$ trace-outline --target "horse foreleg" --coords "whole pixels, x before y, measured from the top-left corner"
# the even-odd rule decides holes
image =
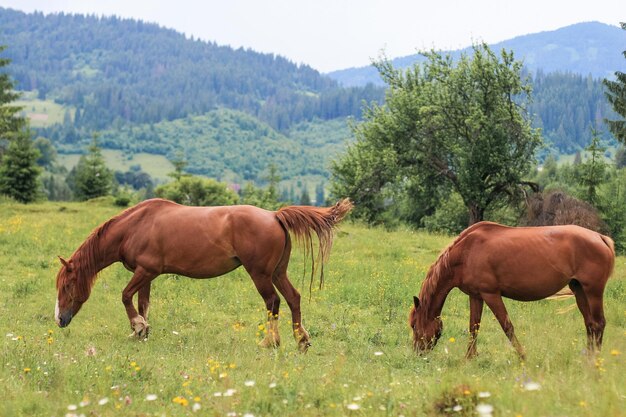
[[[470,339],[466,356],[467,359],[471,359],[477,355],[476,342],[480,326],[483,308],[484,303],[482,298],[478,297],[470,296],[470,321],[469,325]]]
[[[145,338],[147,335],[149,327],[145,317],[138,313],[133,304],[133,298],[136,292],[141,291],[139,296],[143,299],[141,292],[145,296],[146,294],[144,288],[147,284],[147,294],[149,298],[149,288],[151,280],[156,276],[138,267],[135,272],[132,278],[125,288],[122,293],[122,301],[125,307],[133,332],[130,336],[135,336],[139,338]],[[143,307],[140,299],[140,310],[146,308],[145,313],[147,312],[147,303]]]
[[[298,348],[302,352],[306,352],[311,345],[310,340],[310,336],[302,324],[300,304],[301,297],[299,292],[295,289],[289,280],[286,271],[275,277],[274,284],[278,290],[284,297],[288,304],[292,314],[292,326],[294,335]]]
[[[276,347],[280,345],[280,339],[278,327],[278,322],[280,299],[273,286],[271,277],[263,274],[251,274],[255,285],[258,291],[264,300],[266,305],[267,314],[268,318],[266,328],[265,327],[266,333],[264,338],[258,345],[262,347]]]
[[[139,289],[138,294],[138,309],[139,314],[147,320],[148,318],[149,303],[150,295],[151,283],[149,282]]]
[[[500,294],[481,294],[484,301],[492,311],[500,324],[504,332],[522,360],[525,360],[525,351],[517,339],[514,332],[514,326],[510,320],[505,306]]]

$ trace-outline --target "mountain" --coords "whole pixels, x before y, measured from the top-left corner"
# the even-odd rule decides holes
[[[24,94],[21,102],[39,136],[49,138],[61,154],[78,153],[84,150],[97,130],[101,146],[107,149],[120,150],[129,156],[146,153],[165,156],[170,159],[183,157],[187,162],[187,171],[233,182],[253,181],[262,184],[270,164],[280,167],[279,175],[285,180],[327,177],[329,160],[342,150],[351,134],[347,126],[346,117],[360,117],[363,101],[383,101],[384,89],[372,86],[345,88],[308,66],[295,64],[283,57],[240,48],[236,49],[190,38],[178,32],[138,20],[68,14],[25,13],[0,7],[0,44],[9,46],[2,55],[12,61],[6,69]]]
[[[523,60],[526,68],[533,74],[539,70],[545,72],[570,72],[585,76],[590,75],[595,78],[613,77],[616,70],[626,72],[626,61],[622,53],[626,48],[626,32],[617,26],[613,26],[597,22],[586,22],[572,25],[552,31],[548,31],[516,37],[490,46],[494,50],[512,50],[517,58]],[[368,67],[352,68],[331,72],[327,74],[343,86],[362,86],[368,83],[384,85],[373,65]],[[406,68],[425,59],[420,54],[392,59],[394,66],[398,68]],[[471,52],[471,46],[464,49],[450,52],[453,57],[457,57],[462,53]]]
[[[78,116],[75,126],[103,130],[114,124],[127,123],[152,123],[198,115],[222,107],[245,111],[278,130],[287,130],[292,124],[317,118],[325,120],[359,114],[361,99],[381,98],[383,94],[370,88],[345,90],[334,81],[308,66],[295,64],[283,57],[219,45],[194,39],[172,30],[138,20],[68,14],[25,13],[0,7],[0,44],[9,45],[3,56],[12,60],[8,70],[20,90],[37,92],[40,99],[51,99],[60,104],[74,107]],[[351,93],[354,97],[346,100]]]
[[[154,156],[162,164],[163,159],[186,159],[189,172],[237,183],[251,181],[262,185],[271,164],[277,166],[284,183],[302,189],[329,178],[329,161],[336,157],[353,138],[347,120],[360,118],[364,102],[383,102],[385,88],[366,83],[364,74],[375,69],[356,70],[357,86],[343,87],[335,80],[305,65],[296,65],[284,57],[224,46],[191,38],[172,30],[138,20],[66,14],[26,13],[0,8],[0,44],[9,46],[1,55],[13,61],[6,68],[24,94],[21,102],[37,135],[48,138],[61,154],[82,153],[97,131],[102,146],[133,161],[135,156]],[[533,75],[533,112],[535,126],[541,127],[549,147],[545,152],[574,152],[588,144],[591,129],[611,114],[599,79],[573,72],[549,72],[561,68],[554,66]],[[624,41],[617,46],[608,41],[611,36],[624,36],[623,30],[600,24],[582,24],[556,31],[513,39],[528,50],[528,64],[552,61],[556,66],[564,62],[562,51],[569,51],[567,56],[592,57],[581,61],[597,61],[599,69],[611,67],[602,58],[610,50],[618,51],[617,63],[623,64]],[[405,67],[416,61],[416,56],[394,60],[396,66]],[[612,35],[601,42],[595,34],[602,30]]]

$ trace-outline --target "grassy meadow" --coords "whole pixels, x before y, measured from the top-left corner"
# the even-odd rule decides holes
[[[469,312],[467,297],[455,289],[443,309],[444,333],[433,353],[418,358],[411,349],[407,313],[428,268],[452,238],[405,230],[390,232],[349,223],[343,224],[334,244],[322,291],[315,284],[309,298],[309,278],[304,276],[301,250],[294,250],[290,267],[291,279],[303,294],[303,321],[314,343],[307,354],[298,353],[290,331],[288,306],[281,304],[281,347],[268,350],[256,347],[264,332],[265,311],[263,302],[243,268],[218,279],[198,280],[162,275],[153,283],[150,314],[151,334],[147,342],[128,338],[130,328],[121,300],[121,292],[131,276],[119,263],[102,272],[88,301],[66,330],[54,324],[55,279],[59,264],[55,256],[69,256],[92,229],[120,210],[102,202],[33,204],[26,206],[0,201],[0,332],[2,351],[0,366],[0,416],[122,416],[321,416],[475,416],[477,403],[492,405],[494,416],[626,416],[626,258],[620,257],[605,294],[606,326],[603,351],[593,359],[584,354],[586,339],[582,318],[572,299],[526,303],[506,301],[517,335],[527,352],[527,362],[521,363],[486,306],[476,360],[464,360]]]
[[[20,99],[14,102],[14,105],[23,107],[22,115],[28,118],[31,126],[36,128],[47,127],[55,124],[59,124],[63,123],[66,111],[70,111],[71,118],[76,110],[72,107],[67,107],[59,104],[51,100],[41,100],[36,97],[36,93],[32,92],[22,92]]]
[[[129,170],[132,165],[140,165],[142,170],[147,173],[155,180],[159,182],[165,182],[172,179],[166,175],[174,171],[174,167],[170,161],[163,155],[144,153],[128,154],[120,150],[104,149],[101,152],[105,160],[106,166],[115,171],[120,171],[124,172]],[[60,164],[70,170],[77,164],[82,154],[59,154],[57,158]]]

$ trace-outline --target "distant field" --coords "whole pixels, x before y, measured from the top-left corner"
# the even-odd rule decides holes
[[[167,174],[174,171],[174,167],[171,163],[165,156],[145,153],[132,154],[128,155],[122,151],[106,149],[101,151],[106,161],[106,164],[111,170],[128,171],[132,165],[140,165],[142,170],[148,173],[150,176],[158,181],[163,182],[170,179]],[[77,154],[58,154],[58,161],[69,170],[76,165],[81,155]]]
[[[14,102],[15,106],[23,106],[23,115],[27,117],[30,121],[31,126],[36,128],[41,127],[45,127],[59,123],[63,123],[66,111],[69,110],[71,119],[73,119],[75,109],[66,107],[58,104],[51,100],[42,100],[36,99],[32,93],[26,93],[22,95],[21,99]]]
[[[492,405],[494,416],[548,416],[589,417],[626,415],[626,258],[620,256],[604,297],[607,322],[602,353],[592,359],[584,354],[585,336],[583,321],[572,299],[526,303],[505,300],[520,342],[526,347],[528,360],[521,363],[491,313],[486,309],[478,342],[479,357],[471,361],[464,360],[469,312],[467,297],[455,289],[443,308],[444,334],[433,352],[418,358],[411,349],[407,313],[427,270],[451,238],[406,230],[391,232],[349,223],[342,225],[325,271],[325,287],[320,291],[314,283],[310,297],[308,277],[303,278],[303,258],[300,249],[294,248],[290,270],[291,279],[302,294],[303,321],[314,343],[307,354],[298,354],[291,334],[287,304],[281,303],[282,346],[272,351],[256,347],[265,330],[265,308],[249,277],[241,268],[224,277],[208,280],[195,280],[169,275],[158,278],[152,285],[151,336],[145,343],[126,337],[131,332],[119,295],[131,276],[119,263],[104,270],[96,283],[91,296],[66,330],[54,325],[55,278],[59,265],[56,255],[69,256],[96,226],[120,211],[101,202],[20,205],[0,201],[0,347],[1,416],[162,416],[416,416],[476,416],[476,403]]]
[[[572,165],[574,161],[577,154],[559,154],[557,163],[560,165],[568,163]],[[608,147],[607,150],[610,154],[610,156],[604,155],[604,161],[608,163],[614,163],[615,157],[616,152],[618,148],[616,147]],[[581,157],[583,161],[587,160],[591,154],[585,151],[581,151]]]

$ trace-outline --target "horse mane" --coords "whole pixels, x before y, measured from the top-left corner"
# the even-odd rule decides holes
[[[76,275],[76,282],[74,283],[78,297],[88,297],[99,272],[98,266],[100,263],[100,242],[107,234],[112,225],[130,214],[147,205],[161,199],[147,200],[125,210],[119,214],[113,217],[94,229],[83,243],[75,250],[70,259],[73,263]],[[69,279],[65,266],[62,267],[57,276],[57,289],[61,288]]]
[[[479,222],[468,227],[459,234],[452,243],[442,250],[436,261],[431,265],[428,271],[419,294],[420,303],[424,303],[426,307],[433,297],[440,280],[447,276],[451,273],[450,262],[450,252],[458,245],[472,232],[477,228],[496,224],[489,222]]]

